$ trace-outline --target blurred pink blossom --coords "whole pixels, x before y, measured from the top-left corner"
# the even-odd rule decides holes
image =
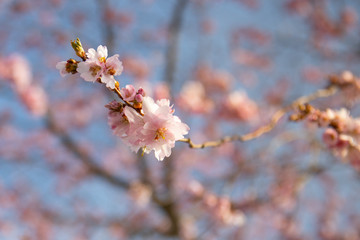
[[[223,103],[223,106],[220,111],[221,116],[230,120],[236,120],[248,122],[257,118],[258,114],[258,108],[255,102],[248,98],[247,94],[244,92],[238,91],[236,91],[231,93],[231,94],[227,96]]]
[[[189,81],[184,84],[184,85],[181,91],[177,102],[180,108],[195,113],[208,113],[212,111],[214,107],[214,103],[213,102],[206,94],[205,89],[202,83],[197,81]]]
[[[13,54],[8,57],[3,59],[1,63],[0,70],[0,74],[2,73],[4,77],[11,81],[16,91],[22,91],[24,90],[31,84],[32,80],[32,73],[31,68],[28,62],[22,55],[18,54]]]
[[[203,64],[197,67],[195,73],[195,78],[203,84],[207,92],[208,91],[218,93],[222,92],[226,92],[230,88],[230,84],[232,83],[234,79],[232,75],[226,71],[213,69],[207,65]]]
[[[165,84],[161,83],[161,84],[156,85],[154,89],[154,99],[158,100],[161,99],[170,99],[170,91],[169,87]]]
[[[137,57],[131,56],[127,56],[122,58],[123,66],[124,64],[125,72],[130,75],[131,75],[138,80],[144,80],[148,77],[150,70],[148,65],[145,60],[142,59]]]
[[[45,115],[46,112],[48,107],[47,96],[45,92],[42,87],[36,86],[30,86],[30,87],[25,90],[27,91],[23,91],[19,93],[21,99],[25,105],[29,110],[31,113],[37,116],[41,116]]]

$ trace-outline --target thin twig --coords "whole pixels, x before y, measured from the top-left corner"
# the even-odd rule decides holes
[[[124,99],[121,94],[118,88],[115,87],[113,91],[114,91],[125,104],[130,107],[137,111],[141,116],[145,116],[144,115],[141,111],[140,109],[136,108],[129,102]]]
[[[272,130],[277,124],[282,117],[289,111],[293,109],[299,105],[321,98],[328,97],[333,95],[337,92],[338,88],[334,86],[330,86],[327,88],[318,90],[312,94],[298,98],[289,105],[282,108],[275,112],[271,119],[269,123],[263,126],[252,132],[242,135],[238,135],[226,136],[218,140],[214,141],[208,141],[201,144],[194,144],[190,138],[185,138],[178,141],[182,142],[187,143],[190,148],[197,148],[217,147],[225,143],[235,141],[239,141],[243,142],[251,140],[256,138]]]

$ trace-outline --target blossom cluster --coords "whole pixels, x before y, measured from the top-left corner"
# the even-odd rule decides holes
[[[147,154],[154,150],[156,159],[161,160],[171,155],[171,150],[175,145],[176,141],[182,139],[189,132],[189,127],[180,120],[174,113],[173,107],[168,99],[161,99],[155,102],[150,96],[146,96],[144,89],[140,88],[136,90],[133,85],[127,85],[123,88],[120,88],[119,83],[115,80],[114,76],[120,75],[123,69],[120,59],[118,54],[108,58],[108,51],[106,46],[99,46],[97,50],[90,48],[86,54],[78,40],[71,43],[76,53],[83,61],[77,61],[73,59],[66,61],[59,62],[56,67],[60,72],[61,75],[80,73],[80,77],[87,81],[104,83],[110,89],[117,93],[122,101],[112,101],[104,107],[109,108],[108,119],[108,123],[114,134],[122,139],[125,144],[129,146],[132,151],[136,152],[140,149]]]
[[[0,78],[3,78],[9,81],[14,91],[19,97],[21,101],[25,106],[33,115],[37,116],[41,116],[45,115],[47,110],[48,106],[47,96],[43,88],[35,83],[29,63],[22,55],[18,54],[13,54],[6,57],[0,57]]]
[[[241,226],[244,225],[247,219],[242,211],[238,209],[234,209],[234,207],[229,197],[222,196],[218,196],[211,192],[206,190],[203,185],[196,181],[192,181],[187,185],[186,189],[190,197],[197,200],[200,200],[202,205],[214,220],[225,225]]]
[[[121,74],[123,70],[122,62],[119,59],[119,55],[117,54],[108,58],[108,51],[106,46],[99,45],[97,50],[90,48],[86,54],[85,62],[78,62],[73,59],[66,61],[59,62],[56,67],[60,72],[61,76],[71,73],[73,74],[78,72],[82,78],[86,81],[92,82],[99,81],[105,84],[108,88],[113,89],[115,88],[115,83],[116,81],[114,77]],[[81,53],[77,55],[85,55]],[[83,51],[82,49],[79,51]]]
[[[331,75],[329,78],[329,84],[330,84],[337,87],[341,89],[340,96],[344,101],[348,105],[352,105],[357,101],[359,100],[360,92],[360,79],[353,74],[353,73],[349,71],[345,71],[338,75]]]
[[[189,131],[189,127],[181,121],[178,117],[173,115],[174,111],[170,105],[170,101],[166,99],[162,99],[155,102],[151,97],[145,96],[144,97],[138,92],[144,92],[138,90],[134,98],[135,104],[139,102],[135,98],[137,97],[142,99],[142,109],[140,113],[133,108],[128,106],[120,102],[114,101],[105,106],[109,109],[108,122],[114,134],[120,137],[130,148],[132,150],[136,152],[141,148],[147,153],[151,152],[153,150],[157,159],[162,161],[165,157],[169,157],[171,153],[171,148],[175,147],[175,141],[183,138]],[[132,89],[128,84],[126,87]],[[126,88],[121,91],[127,91]]]
[[[237,90],[233,90],[234,88],[232,84],[235,78],[227,72],[222,70],[214,69],[207,65],[203,64],[199,64],[192,76],[193,80],[185,82],[177,99],[180,108],[187,112],[190,112],[194,114],[213,114],[227,121],[238,121],[250,123],[257,119],[259,114],[259,109],[256,103],[248,97],[245,91]]]
[[[323,111],[316,109],[309,105],[299,106],[300,113],[291,116],[291,120],[295,120],[306,119],[311,122],[316,123],[319,127],[326,128],[325,132],[323,134],[323,140],[329,149],[333,150],[335,154],[341,157],[350,161],[350,163],[356,167],[360,167],[360,144],[359,146],[360,138],[360,118],[355,118],[351,117],[348,110],[344,108],[336,111],[331,109],[327,109]]]

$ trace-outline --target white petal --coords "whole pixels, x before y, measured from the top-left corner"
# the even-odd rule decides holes
[[[90,48],[86,54],[86,55],[88,59],[88,60],[95,61],[96,61],[97,57],[97,52],[94,50],[96,49]]]
[[[151,97],[150,97],[147,96],[143,98],[142,107],[143,110],[145,115],[149,113],[154,113],[159,107],[154,101]]]
[[[115,87],[115,80],[113,76],[112,75],[104,74],[101,78],[101,82],[106,83],[106,87],[108,87],[112,89],[116,88]]]
[[[101,57],[107,58],[108,54],[108,51],[106,46],[99,45],[97,49],[97,53],[99,58],[103,58]]]
[[[60,72],[60,75],[63,77],[67,75],[69,73],[66,71],[66,67],[67,61],[60,61],[62,62],[58,62],[56,65],[56,70],[57,68]]]
[[[89,68],[90,70],[90,64],[86,62],[80,62],[78,65],[77,71],[79,72],[81,77],[86,81],[95,82],[97,80],[98,76],[99,75],[94,76],[90,73]]]
[[[89,72],[90,66],[90,64],[85,62],[80,62],[78,65],[77,71],[80,73],[82,73]]]

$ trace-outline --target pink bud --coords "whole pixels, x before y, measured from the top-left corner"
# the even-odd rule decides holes
[[[144,89],[140,87],[137,92],[137,94],[139,94],[143,96],[145,96],[145,90]]]
[[[135,99],[136,102],[140,102],[139,103],[143,101],[143,96],[140,94],[136,94]]]
[[[123,96],[124,100],[129,101],[133,101],[135,96],[135,89],[133,85],[126,85],[124,89],[123,87],[120,91],[121,95]]]
[[[324,133],[323,136],[323,140],[326,145],[330,147],[332,147],[336,145],[339,140],[339,138],[338,134],[335,129],[331,128],[327,128]]]

